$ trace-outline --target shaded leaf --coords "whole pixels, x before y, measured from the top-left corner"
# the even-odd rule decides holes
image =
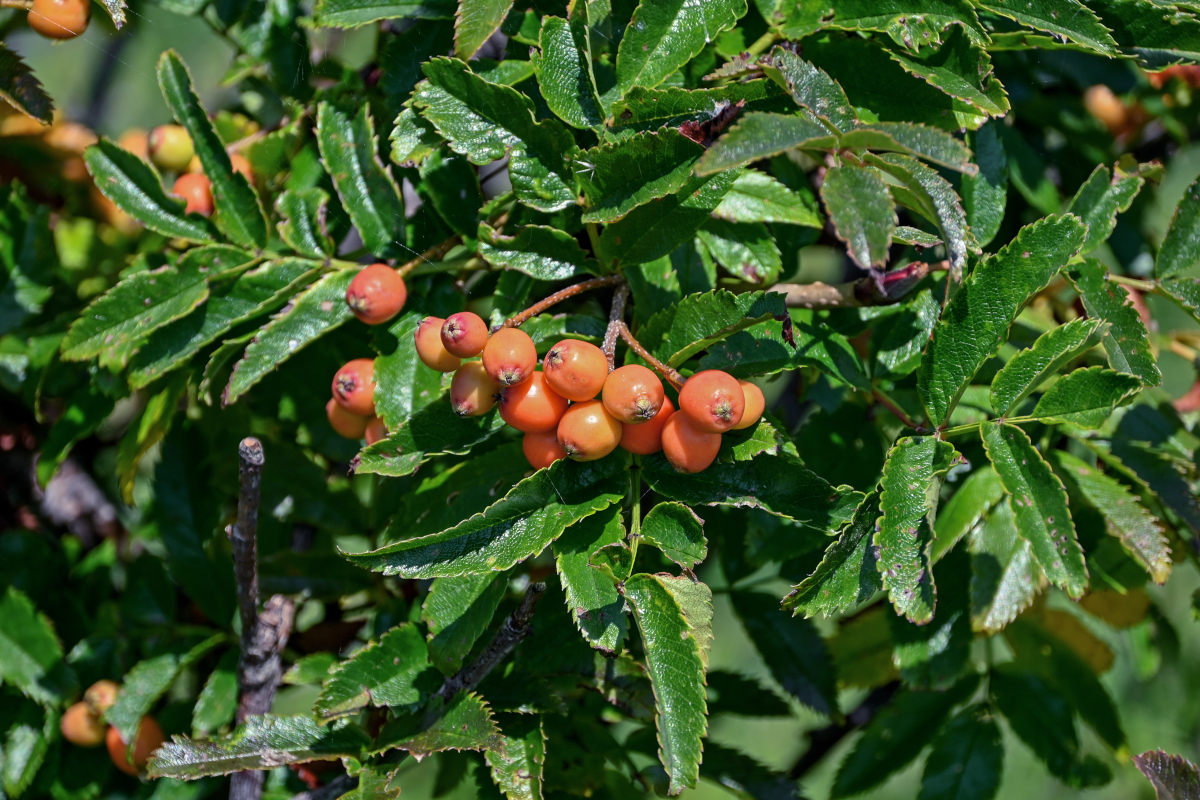
[[[774,679],[791,695],[805,705],[822,714],[833,716],[838,713],[837,690],[832,661],[820,634],[812,623],[802,618],[788,617],[774,596],[752,591],[734,591],[729,597],[755,648],[762,657]]]
[[[396,477],[410,475],[432,457],[444,454],[466,454],[473,447],[489,439],[503,428],[504,423],[497,413],[490,413],[482,417],[464,418],[457,415],[448,402],[434,401],[417,411],[386,438],[362,450],[352,467],[356,474],[376,474]]]
[[[486,750],[498,748],[501,744],[501,734],[488,705],[479,695],[472,693],[461,693],[453,697],[444,711],[439,711],[431,721],[415,717],[402,717],[386,725],[376,739],[371,751],[378,753],[393,749],[405,750],[419,759],[431,753],[452,750]]]
[[[903,70],[917,77],[980,114],[992,117],[1002,117],[1010,110],[1010,104],[1003,85],[995,77],[989,52],[963,28],[950,28],[945,40],[936,48],[923,49],[917,54],[912,54],[911,49],[889,48],[889,55]]]
[[[215,634],[204,640],[178,641],[172,642],[164,652],[138,662],[124,674],[116,703],[105,713],[105,720],[119,731],[123,741],[133,743],[143,717],[149,713],[152,707],[167,691],[182,672],[225,640],[224,634]]]
[[[746,170],[740,174],[713,213],[715,217],[732,222],[772,222],[793,224],[819,228],[823,223],[817,209],[815,198],[809,193],[800,193],[792,190],[768,174],[754,170]]]
[[[641,522],[641,535],[646,542],[660,549],[665,556],[685,569],[691,569],[707,557],[707,541],[703,531],[704,522],[688,507],[679,503],[663,502],[655,505]]]
[[[794,587],[782,602],[783,607],[810,617],[819,614],[830,617],[851,611],[873,597],[882,587],[873,544],[873,538],[879,516],[879,495],[873,491],[862,500],[849,523],[826,549],[823,558],[814,572]]]
[[[415,18],[420,19],[448,19],[454,17],[456,6],[455,0],[317,0],[313,14],[314,23],[319,27],[355,28],[385,19]]]
[[[602,548],[622,542],[626,536],[620,506],[614,505],[572,526],[552,545],[559,577],[563,587],[568,613],[584,638],[593,647],[607,653],[619,653],[628,629],[625,606],[611,575],[591,564],[591,556]]]
[[[992,632],[1003,629],[1031,604],[1044,585],[1043,573],[1034,558],[1029,540],[1019,535],[1009,498],[1005,497],[970,535],[969,546],[971,557],[970,606],[972,628],[977,631]]]
[[[705,150],[700,145],[673,129],[665,129],[658,132],[640,133],[610,144],[604,144],[580,153],[576,164],[587,166],[587,170],[579,174],[588,206],[582,216],[584,222],[611,222],[625,215],[634,208],[677,191],[690,180],[693,164]]]
[[[276,199],[275,208],[281,218],[276,227],[284,241],[298,253],[316,258],[323,258],[333,254],[334,245],[326,226],[328,195],[321,188],[314,187],[305,189],[286,190]]]
[[[897,218],[893,199],[878,170],[864,167],[841,166],[828,169],[820,189],[821,198],[839,239],[846,243],[849,256],[863,269],[886,265],[892,235],[897,225]]]
[[[423,699],[424,693],[417,683],[423,672],[429,668],[429,658],[424,639],[415,625],[402,623],[356,652],[352,656],[333,667],[312,710],[321,718],[327,719],[351,713],[365,706],[414,706]]]
[[[1128,173],[1118,165],[1114,165],[1111,171],[1105,165],[1098,165],[1073,198],[1067,212],[1078,215],[1088,227],[1088,235],[1080,252],[1086,255],[1107,240],[1115,228],[1117,214],[1128,210],[1144,183],[1143,171],[1140,167],[1134,172]]]
[[[486,632],[505,593],[507,582],[503,577],[492,573],[436,578],[430,583],[428,593],[421,607],[421,618],[428,627],[429,660],[443,673],[449,676],[462,667],[465,659],[481,636]]]
[[[973,471],[952,496],[939,509],[934,525],[934,541],[931,550],[931,559],[935,564],[964,536],[974,528],[1003,497],[1003,488],[994,470],[987,464]]]
[[[654,87],[690,60],[717,35],[730,28],[747,10],[746,0],[714,0],[700,4],[689,3],[682,0],[641,0],[619,44],[616,61],[616,82],[622,95],[635,86]]]
[[[796,147],[828,148],[836,145],[836,138],[825,125],[811,115],[784,114],[754,111],[745,114],[703,154],[696,167],[696,174],[703,175],[722,172],[779,154]]]
[[[1141,390],[1141,382],[1137,377],[1098,366],[1075,370],[1060,378],[1043,395],[1032,412],[1033,417],[1048,421],[1066,421],[1085,428],[1099,428],[1116,407]]]
[[[192,729],[195,736],[210,734],[233,722],[237,709],[239,693],[237,679],[237,668],[239,654],[234,648],[225,652],[215,668],[208,677],[196,700],[192,716]]]
[[[1071,270],[1069,276],[1089,316],[1109,323],[1110,327],[1103,340],[1110,364],[1115,370],[1136,375],[1146,386],[1157,386],[1163,381],[1151,348],[1147,331],[1124,288],[1109,279],[1105,267],[1095,259],[1088,259]]]
[[[74,675],[64,661],[61,646],[48,619],[38,611],[29,598],[15,587],[9,585],[0,596],[0,646],[5,654],[0,661],[0,678],[28,698],[49,707],[62,704],[75,687]]]
[[[869,157],[868,161],[890,175],[900,184],[889,187],[895,201],[907,207],[937,226],[942,235],[954,275],[960,275],[964,267],[968,250],[974,246],[960,200],[952,185],[934,169],[904,155],[886,154]]]
[[[51,123],[54,109],[52,100],[32,71],[17,54],[0,42],[0,98],[18,110],[47,126]]]
[[[546,759],[546,738],[540,715],[510,714],[503,717],[501,726],[502,738],[500,745],[485,752],[485,759],[490,768],[493,781],[508,800],[539,800],[542,796],[542,775]]]
[[[1133,757],[1134,764],[1147,778],[1154,787],[1157,800],[1194,800],[1200,796],[1200,772],[1194,764],[1181,756],[1168,754],[1161,750],[1146,751]]]
[[[973,706],[963,710],[947,723],[935,741],[926,761],[919,800],[989,800],[997,795],[1003,769],[1004,748],[999,728],[987,710],[980,706]]]
[[[513,0],[459,0],[457,13],[455,15],[455,55],[464,60],[470,59],[501,25],[513,4]]]
[[[782,316],[786,311],[781,294],[764,292],[748,292],[737,294],[723,290],[688,295],[673,305],[660,311],[638,330],[638,337],[644,347],[671,366],[680,366],[692,356],[737,332],[772,317]]]
[[[979,172],[974,175],[963,175],[961,186],[962,202],[970,229],[979,246],[985,246],[996,236],[1004,217],[1008,190],[1008,161],[1003,142],[997,131],[1000,122],[990,121],[968,136],[968,142],[973,149]]]
[[[1024,5],[997,0],[981,0],[980,6],[994,13],[1014,20],[1032,28],[1060,36],[1085,46],[1096,52],[1110,56],[1115,54],[1116,43],[1109,30],[1095,13],[1077,0],[1039,0]]]
[[[1185,189],[1185,192],[1175,210],[1166,235],[1159,249],[1156,261],[1156,274],[1161,278],[1192,272],[1200,259],[1200,177]]]

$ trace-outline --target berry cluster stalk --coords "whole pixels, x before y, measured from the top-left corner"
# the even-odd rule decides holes
[[[660,361],[641,345],[629,330],[626,324],[622,321],[617,321],[616,326],[620,336],[633,351],[656,371],[678,391],[683,386],[684,378],[679,372]]]
[[[613,274],[580,282],[552,294],[506,320],[501,327],[518,327],[529,319],[556,304],[572,297],[594,289],[617,285],[624,282],[624,278],[618,274]]]

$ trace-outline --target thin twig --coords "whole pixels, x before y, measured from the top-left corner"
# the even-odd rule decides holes
[[[586,280],[563,289],[550,295],[503,322],[503,327],[518,327],[532,317],[560,302],[590,290],[623,283],[624,279],[619,273]]]
[[[236,522],[228,531],[232,545],[242,630],[242,646],[244,652],[251,643],[258,613],[259,595],[257,564],[257,531],[262,469],[264,464],[264,457],[261,441],[248,436],[239,443],[239,492]]]
[[[401,276],[405,276],[419,265],[428,261],[438,260],[461,242],[461,236],[456,234],[438,244],[431,247],[413,259],[395,269]]]
[[[917,261],[884,274],[878,280],[873,276],[865,276],[854,281],[834,285],[818,282],[807,284],[776,284],[772,290],[787,294],[785,303],[788,307],[803,308],[823,308],[884,305],[897,303],[918,283],[932,272],[949,270],[949,261],[931,263]]]
[[[876,401],[890,412],[903,424],[908,428],[918,431],[922,430],[922,426],[915,422],[896,402],[880,389],[873,387],[873,396]]]
[[[0,0],[0,8],[11,8],[27,10],[31,10],[33,5],[33,0]]]
[[[868,724],[889,702],[899,687],[899,683],[894,681],[873,690],[861,704],[847,715],[844,721],[812,732],[809,737],[809,747],[788,772],[790,778],[797,779],[803,777],[810,769],[821,761],[841,740],[854,731]]]
[[[618,330],[621,337],[634,352],[654,369],[677,390],[681,389],[685,380],[679,372],[657,359],[643,347],[631,333],[625,323],[621,320],[618,324]]]
[[[479,684],[516,646],[529,632],[529,626],[537,604],[546,589],[545,583],[538,582],[530,584],[519,606],[505,621],[493,639],[475,661],[444,681],[436,696],[448,701],[452,697],[462,691],[469,691]]]
[[[608,363],[609,372],[615,370],[615,353],[616,343],[619,336],[619,323],[623,323],[626,303],[630,292],[628,284],[623,284],[615,290],[610,311],[609,321],[602,347]]]

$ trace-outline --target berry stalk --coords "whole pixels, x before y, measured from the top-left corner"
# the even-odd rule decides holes
[[[618,274],[613,274],[580,282],[552,294],[506,320],[501,327],[518,327],[529,319],[560,302],[590,290],[624,283],[623,277]]]
[[[619,323],[623,322],[626,303],[630,292],[628,284],[623,284],[614,292],[608,325],[602,346],[602,350],[605,354],[610,372],[615,369],[615,353],[616,343],[619,337]]]
[[[627,325],[623,321],[617,320],[616,325],[619,335],[634,352],[655,370],[678,391],[684,385],[684,378],[679,372],[662,362],[655,357],[641,345],[629,330]]]

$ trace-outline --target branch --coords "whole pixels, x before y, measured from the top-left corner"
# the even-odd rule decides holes
[[[646,350],[631,333],[624,321],[618,321],[617,326],[620,336],[635,353],[657,371],[677,390],[682,388],[684,381],[683,376],[677,371],[659,360]]]
[[[884,305],[897,303],[918,283],[932,272],[949,270],[949,261],[930,263],[917,261],[879,276],[868,275],[851,282],[833,285],[820,282],[808,284],[777,284],[772,290],[783,292],[787,295],[785,302],[788,307],[807,308],[823,308]]]
[[[845,737],[856,730],[865,726],[888,704],[900,686],[897,680],[873,690],[861,704],[847,715],[844,721],[812,732],[809,738],[809,747],[790,769],[788,774],[791,779],[801,778],[813,767],[817,764]]]
[[[615,370],[615,353],[616,343],[620,333],[619,325],[623,322],[626,303],[630,292],[628,284],[622,284],[617,289],[613,297],[608,325],[602,347],[608,363],[609,372]]]
[[[461,237],[457,234],[433,246],[396,269],[401,277],[405,277],[420,264],[441,259],[447,253],[461,242]]]
[[[586,280],[563,289],[550,295],[510,318],[503,323],[502,327],[518,327],[532,317],[560,302],[582,293],[593,289],[616,285],[623,283],[625,278],[618,274],[613,274],[607,276]]]
[[[537,604],[547,588],[543,582],[530,584],[519,606],[505,621],[493,639],[474,662],[447,679],[435,695],[447,701],[460,691],[469,691],[479,684],[516,646],[529,632],[529,626]]]
[[[256,543],[261,483],[261,474],[264,462],[264,456],[261,443],[253,437],[248,437],[239,442],[239,492],[236,523],[226,531],[232,543],[240,617],[242,625],[242,647],[244,653],[251,643],[258,612],[259,594],[257,564],[257,547]]]
[[[308,791],[298,793],[292,796],[291,800],[335,800],[356,787],[358,783],[358,778],[343,774],[324,785]]]

